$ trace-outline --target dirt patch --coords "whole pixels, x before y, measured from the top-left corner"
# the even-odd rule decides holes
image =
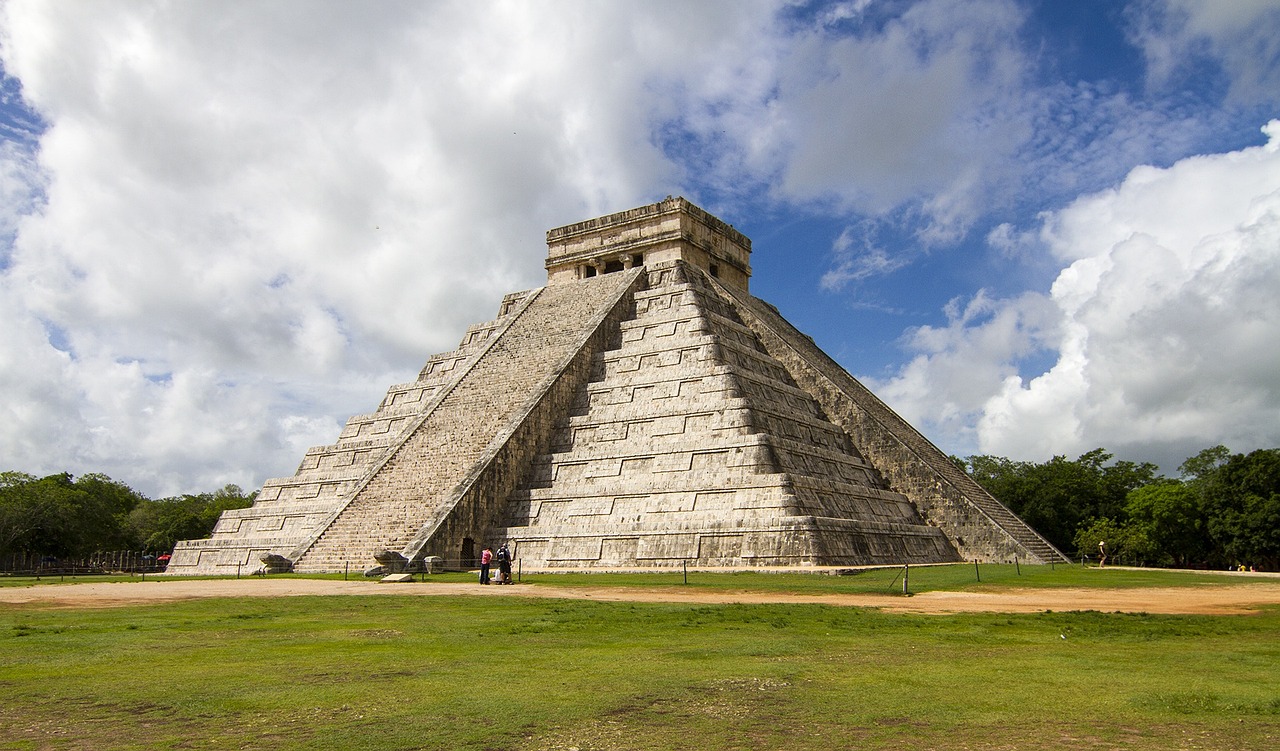
[[[1000,592],[928,592],[911,596],[854,594],[802,594],[767,592],[712,592],[674,587],[652,588],[601,587],[588,588],[522,585],[484,587],[476,584],[435,582],[382,584],[373,581],[269,579],[179,580],[44,585],[0,588],[0,603],[53,608],[102,608],[204,598],[345,595],[528,597],[626,602],[657,602],[703,604],[800,603],[879,608],[886,611],[917,613],[1083,611],[1226,615],[1254,613],[1262,606],[1280,605],[1280,582],[1241,586],[1123,589],[1018,589]]]

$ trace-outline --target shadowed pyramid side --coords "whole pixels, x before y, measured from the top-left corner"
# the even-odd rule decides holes
[[[884,474],[892,486],[909,498],[929,523],[945,531],[963,558],[1010,562],[1018,559],[1045,563],[1067,561],[1066,557],[953,463],[950,458],[831,359],[813,341],[789,324],[774,307],[740,290],[716,284],[767,349],[814,398]]]

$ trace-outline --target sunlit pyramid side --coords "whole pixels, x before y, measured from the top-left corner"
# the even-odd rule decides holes
[[[1050,562],[1063,555],[981,488],[951,460],[749,290],[751,243],[744,235],[680,197],[548,231],[547,286],[506,296],[495,319],[470,327],[457,350],[432,356],[414,381],[391,387],[376,412],[351,418],[335,444],[309,449],[295,476],[268,481],[251,508],[225,512],[210,539],[182,542],[174,552],[168,573],[203,574],[254,571],[363,571],[379,565],[413,567],[428,559],[450,567],[472,567],[483,546],[509,542],[523,570],[700,567],[848,566],[969,560]]]

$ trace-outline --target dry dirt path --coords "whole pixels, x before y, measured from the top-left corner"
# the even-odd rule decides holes
[[[0,604],[56,608],[103,608],[203,598],[350,595],[524,597],[703,604],[760,603],[805,603],[878,608],[886,611],[918,613],[1075,611],[1138,612],[1169,614],[1245,614],[1256,612],[1260,606],[1280,605],[1280,582],[1233,586],[1126,589],[1019,589],[983,592],[926,592],[909,597],[867,594],[806,594],[688,590],[678,587],[644,588],[610,587],[586,588],[539,585],[485,586],[463,583],[415,583],[383,584],[375,582],[296,579],[235,579],[226,580],[177,580],[60,584],[0,588]]]

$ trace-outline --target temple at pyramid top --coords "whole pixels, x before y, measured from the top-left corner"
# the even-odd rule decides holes
[[[657,203],[549,230],[546,236],[549,251],[546,263],[549,284],[568,282],[642,266],[680,260],[706,272],[721,283],[746,292],[751,272],[749,262],[751,242],[745,235],[681,197],[669,197]]]

